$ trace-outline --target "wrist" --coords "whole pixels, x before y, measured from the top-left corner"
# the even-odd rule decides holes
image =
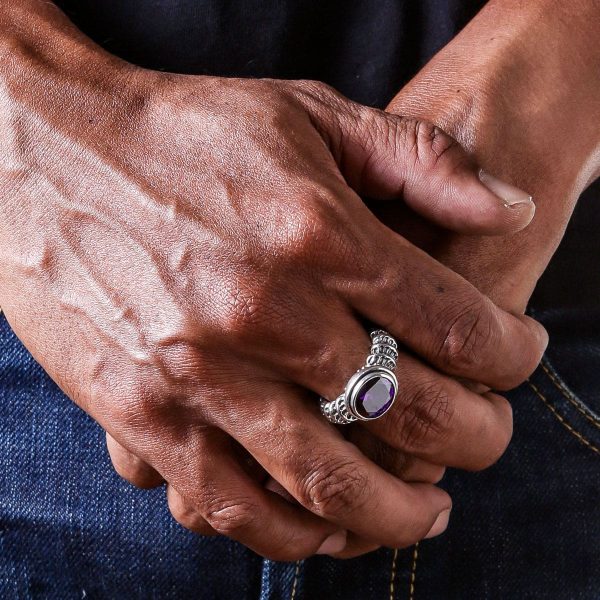
[[[78,99],[78,88],[93,95],[102,94],[117,101],[131,92],[147,93],[163,74],[143,69],[107,52],[80,31],[55,4],[46,0],[0,0],[0,81],[10,93],[18,87],[20,92],[31,91],[31,96],[45,97],[49,100],[53,99],[53,92],[62,92],[59,83],[72,84],[73,101]]]
[[[580,0],[572,4],[545,0],[524,4],[510,0],[492,0],[455,40],[442,50],[392,102],[387,110],[431,120],[454,136],[485,165],[504,171],[497,175],[511,175],[515,184],[528,189],[527,184],[541,174],[553,185],[572,192],[576,198],[599,170],[600,120],[600,47],[597,43],[600,30],[596,4],[588,0]]]
[[[122,61],[106,53],[80,32],[54,4],[35,0],[25,0],[18,3],[0,2],[0,141],[2,165],[0,169],[0,208],[5,223],[9,213],[19,209],[13,206],[21,195],[17,193],[26,173],[31,178],[41,173],[54,154],[60,155],[65,143],[100,154],[110,145],[119,146],[119,137],[131,133],[131,126],[151,89],[150,73]]]
[[[597,43],[600,27],[594,2],[578,0],[572,4],[546,0],[524,3],[513,0],[491,0],[466,28],[428,64],[394,99],[388,108],[392,112],[432,121],[452,135],[469,151],[483,168],[533,195],[537,208],[533,222],[522,232],[505,238],[467,239],[435,242],[435,254],[440,260],[466,277],[499,304],[512,310],[522,310],[534,287],[559,243],[579,195],[600,172],[600,102],[600,47]]]

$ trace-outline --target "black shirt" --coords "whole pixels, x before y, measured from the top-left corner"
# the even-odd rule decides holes
[[[408,79],[468,22],[485,2],[480,0],[105,0],[59,0],[60,4],[79,27],[109,51],[141,66],[175,72],[231,76],[317,79],[331,84],[347,96],[361,103],[383,108]],[[581,199],[564,241],[534,295],[533,305],[543,308],[600,307],[600,278],[597,273],[600,256],[600,210],[594,200],[600,198],[600,186],[598,182]]]

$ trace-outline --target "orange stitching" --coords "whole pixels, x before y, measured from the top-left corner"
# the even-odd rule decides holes
[[[300,566],[301,561],[299,560],[297,561],[296,562],[296,566],[294,576],[293,584],[291,593],[290,600],[295,600],[297,587],[298,580],[299,576]]]
[[[561,422],[564,427],[590,449],[600,455],[600,450],[572,427],[556,410],[534,384],[528,381],[529,386],[531,387],[536,394],[552,412],[557,419]]]
[[[419,543],[417,542],[414,547],[413,558],[411,570],[410,581],[409,600],[414,600],[416,573],[418,554]]]
[[[541,366],[543,370],[566,399],[589,421],[598,428],[600,429],[600,419],[594,415],[593,416],[584,411],[573,398],[570,390],[566,389],[565,385],[560,382],[551,370],[542,362]]]
[[[398,549],[394,549],[391,572],[390,583],[390,587],[389,600],[394,600],[394,586],[396,575],[396,566],[398,553]]]

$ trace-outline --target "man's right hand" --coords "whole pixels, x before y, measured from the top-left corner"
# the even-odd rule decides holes
[[[412,352],[399,356],[400,397],[392,410],[371,428],[386,443],[413,454],[421,463],[479,469],[496,460],[510,439],[510,405],[497,394],[478,395],[455,381],[454,376],[506,390],[520,383],[536,367],[546,343],[545,331],[534,321],[501,311],[466,281],[381,224],[360,200],[359,192],[383,198],[402,197],[428,219],[458,231],[502,233],[526,227],[534,211],[526,196],[510,208],[479,182],[476,168],[452,139],[430,125],[356,105],[322,85],[311,82],[252,81],[169,75],[142,70],[109,57],[78,35],[54,7],[33,0],[14,7],[1,3],[2,47],[0,110],[2,149],[0,168],[0,302],[16,333],[62,389],[108,431],[116,469],[139,484],[153,483],[156,472],[169,483],[169,504],[176,519],[194,531],[226,534],[270,558],[289,560],[343,548],[345,530],[395,548],[441,532],[451,504],[447,494],[430,483],[403,483],[369,460],[318,413],[317,394],[333,400],[365,358],[370,344],[361,321],[366,319],[386,328]],[[269,474],[302,506],[294,505],[261,485]]]

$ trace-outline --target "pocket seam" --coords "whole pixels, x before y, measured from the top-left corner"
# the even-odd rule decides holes
[[[396,572],[397,560],[399,551],[396,547],[393,552],[390,580],[389,591],[389,600],[395,600],[395,594]]]
[[[596,427],[600,430],[600,418],[596,415],[583,409],[580,405],[580,401],[576,397],[559,378],[547,358],[544,358],[541,364],[541,368],[561,394],[574,408]]]
[[[295,564],[294,576],[293,583],[291,591],[290,600],[295,600],[298,584],[300,569],[302,561],[301,560],[297,560]]]
[[[414,547],[411,569],[410,578],[409,596],[409,600],[414,600],[415,594],[415,587],[416,575],[417,563],[419,555],[419,542],[417,542]]]
[[[600,455],[600,449],[597,447],[567,422],[565,418],[560,414],[558,412],[535,384],[530,381],[526,382],[543,403],[550,409],[553,414],[562,425],[575,437],[582,443],[597,454]]]

